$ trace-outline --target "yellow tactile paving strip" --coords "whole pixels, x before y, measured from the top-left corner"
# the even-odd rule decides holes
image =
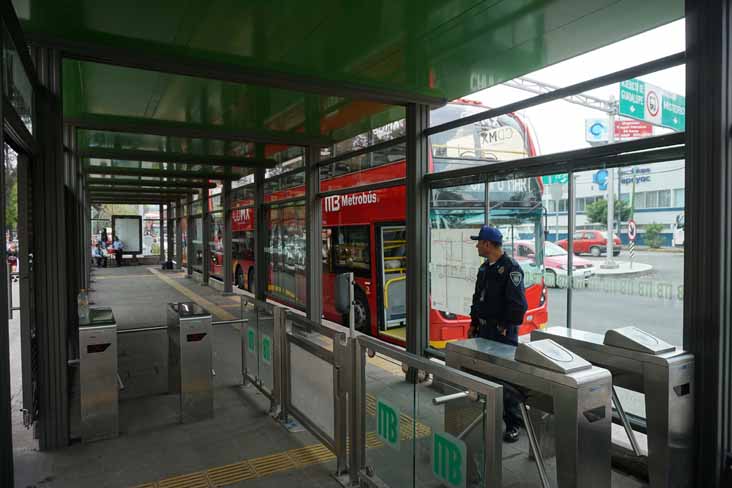
[[[153,278],[154,276],[149,274],[145,274],[139,273],[141,274],[135,274],[115,276],[114,275],[106,276],[95,276],[91,279],[96,280],[101,280],[99,281],[108,280],[132,279],[149,278]]]
[[[272,454],[198,472],[165,479],[157,482],[138,486],[134,488],[221,488],[247,480],[264,478],[277,473],[335,460],[336,456],[323,444],[319,443],[289,450],[284,452]],[[404,414],[400,414],[400,436],[402,440],[412,439],[412,429],[416,428],[416,438],[423,438],[429,436],[432,432],[430,427]],[[379,439],[376,432],[367,432],[366,437],[366,448],[375,449],[383,447],[384,443]],[[371,395],[367,395],[367,413],[372,416],[376,414],[376,399]]]
[[[216,468],[212,468],[207,471],[211,486],[218,488],[219,487],[224,487],[241,481],[254,479],[257,478],[257,474],[253,467],[246,461],[242,461],[240,462]]]
[[[179,283],[175,280],[153,268],[149,268],[147,269],[162,281],[170,286],[188,298],[214,314],[219,318],[225,320],[233,320],[239,317],[230,313],[219,306],[192,291],[187,287]]]

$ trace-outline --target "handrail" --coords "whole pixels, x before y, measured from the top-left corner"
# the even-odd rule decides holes
[[[458,385],[463,388],[491,397],[501,394],[503,386],[484,379],[443,365],[423,357],[416,356],[381,340],[365,335],[358,335],[355,339],[361,346],[406,364],[408,366],[431,373],[442,380]]]
[[[393,278],[387,281],[384,286],[384,308],[388,308],[389,307],[388,292],[389,288],[394,282],[406,280],[406,276],[398,276],[400,277]]]

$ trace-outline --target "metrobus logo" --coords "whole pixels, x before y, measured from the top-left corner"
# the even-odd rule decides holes
[[[325,197],[324,207],[326,212],[338,212],[341,208],[353,206],[366,205],[374,204],[378,202],[378,198],[376,192],[370,191],[372,192],[367,192],[345,195],[338,195]]]
[[[400,448],[399,436],[400,432],[400,415],[398,410],[392,405],[382,399],[378,399],[377,404],[377,436],[386,444],[396,450]]]
[[[434,476],[439,480],[451,487],[458,488],[466,488],[467,460],[467,450],[464,442],[449,434],[444,432],[440,433],[434,432],[432,438],[432,467]]]

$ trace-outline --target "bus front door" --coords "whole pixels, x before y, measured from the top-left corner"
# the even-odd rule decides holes
[[[380,237],[380,287],[382,291],[383,315],[380,321],[380,333],[403,341],[405,340],[406,324],[406,229],[404,225],[379,227]]]

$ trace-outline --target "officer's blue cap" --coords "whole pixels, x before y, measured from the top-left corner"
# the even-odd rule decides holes
[[[480,230],[478,235],[471,236],[471,240],[482,240],[494,242],[502,244],[503,237],[501,232],[495,227],[488,225],[483,225]]]

